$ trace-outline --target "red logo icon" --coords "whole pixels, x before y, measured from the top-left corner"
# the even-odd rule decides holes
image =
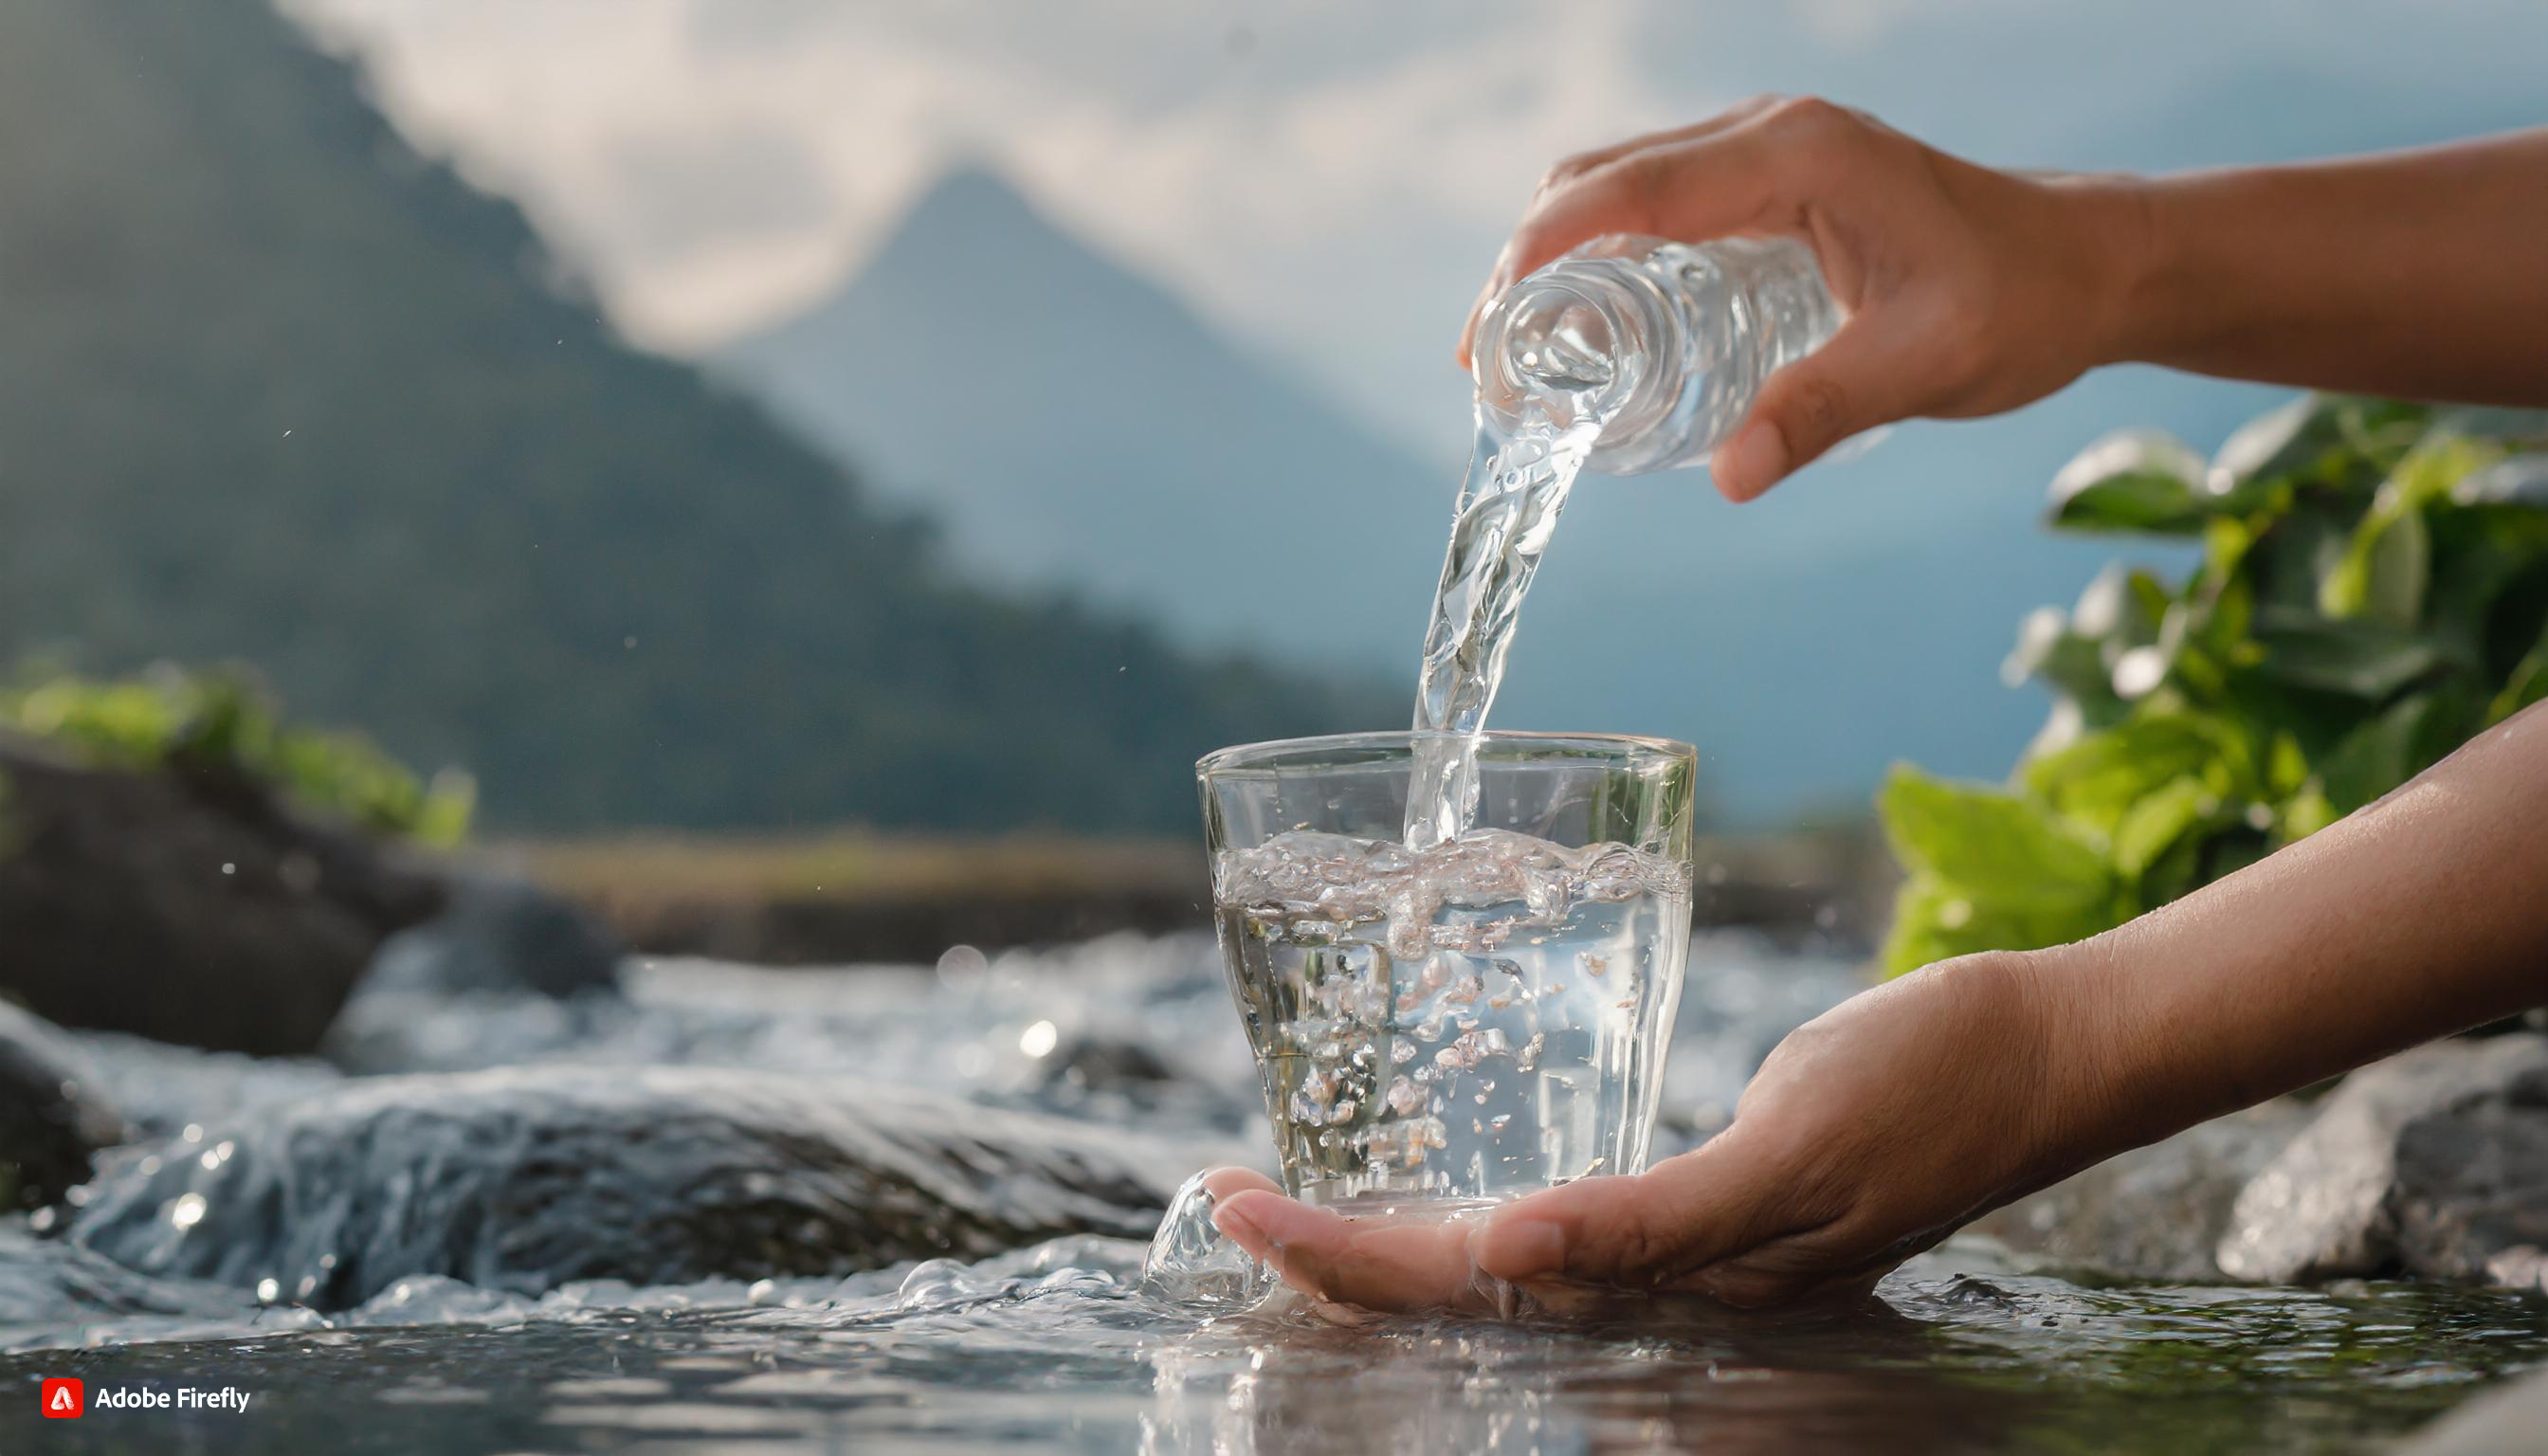
[[[79,1418],[84,1412],[84,1384],[79,1378],[56,1378],[42,1380],[41,1395],[43,1413],[46,1418]]]

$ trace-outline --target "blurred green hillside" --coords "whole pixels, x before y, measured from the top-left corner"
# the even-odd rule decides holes
[[[1396,694],[1279,680],[1244,661],[1184,657],[1131,622],[970,589],[938,565],[925,523],[879,509],[818,454],[689,368],[625,347],[563,276],[517,211],[411,151],[364,101],[355,75],[255,0],[14,0],[0,12],[0,655],[115,674],[160,658],[247,663],[308,716],[359,726],[410,763],[468,767],[494,826],[551,831],[638,824],[715,828],[856,821],[967,829],[1038,824],[1110,829],[1184,826],[1193,811],[1187,762],[1216,744],[1395,720]]]

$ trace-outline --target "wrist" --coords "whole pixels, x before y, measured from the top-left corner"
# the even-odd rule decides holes
[[[2016,955],[2012,968],[2032,1009],[2035,1050],[2043,1068],[2044,1110],[2037,1133],[2043,1159],[2063,1173],[2173,1133],[2181,1127],[2158,1055],[2164,1041],[2139,983],[2118,966],[2116,938],[2109,936]]]
[[[2085,266],[2084,318],[2091,366],[2149,361],[2164,354],[2172,308],[2168,301],[2170,211],[2162,188],[2145,178],[2126,175],[2085,175],[2060,178],[2052,185],[2068,217],[2070,244]]]

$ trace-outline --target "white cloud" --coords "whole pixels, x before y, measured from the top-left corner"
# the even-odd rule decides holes
[[[675,0],[294,0],[291,8],[364,59],[401,125],[484,183],[520,198],[636,337],[676,350],[701,346],[803,304],[832,283],[951,153],[980,152],[1010,170],[1052,211],[1226,314],[1280,331],[1302,289],[1369,268],[1395,268],[1464,238],[1460,273],[1475,274],[1535,174],[1556,154],[1669,118],[1635,70],[1628,5],[1573,9],[1560,38],[1545,15],[1518,7],[1485,27],[1441,11],[1374,22],[1369,6],[1295,7],[1234,32],[1233,12],[1118,2],[1042,22],[1014,6],[875,9],[775,0],[697,6]],[[767,188],[800,175],[806,206],[781,206]]]
[[[1863,104],[1987,160],[2135,164],[2161,134],[2236,156],[2243,116],[2306,117],[2311,96],[2528,96],[2535,87],[2519,37],[2544,31],[2528,0],[2452,0],[2421,9],[2410,44],[2393,44],[2369,0],[2175,0],[2084,10],[2024,0],[1803,0],[1799,6],[1679,0],[1410,0],[1385,5],[1310,0],[1269,8],[1217,0],[1079,0],[1068,7],[958,0],[917,5],[816,0],[281,0],[363,57],[400,125],[482,183],[518,198],[633,337],[675,351],[698,349],[804,306],[833,286],[941,167],[967,152],[1007,169],[1048,211],[1299,362],[1334,395],[1450,448],[1459,434],[1461,384],[1443,363],[1460,315],[1535,176],[1563,152],[1698,115],[1754,90],[1820,91]]]

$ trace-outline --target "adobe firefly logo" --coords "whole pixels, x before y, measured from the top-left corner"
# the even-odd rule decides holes
[[[41,1382],[42,1412],[46,1418],[78,1418],[84,1413],[84,1383],[78,1378],[47,1378]]]

